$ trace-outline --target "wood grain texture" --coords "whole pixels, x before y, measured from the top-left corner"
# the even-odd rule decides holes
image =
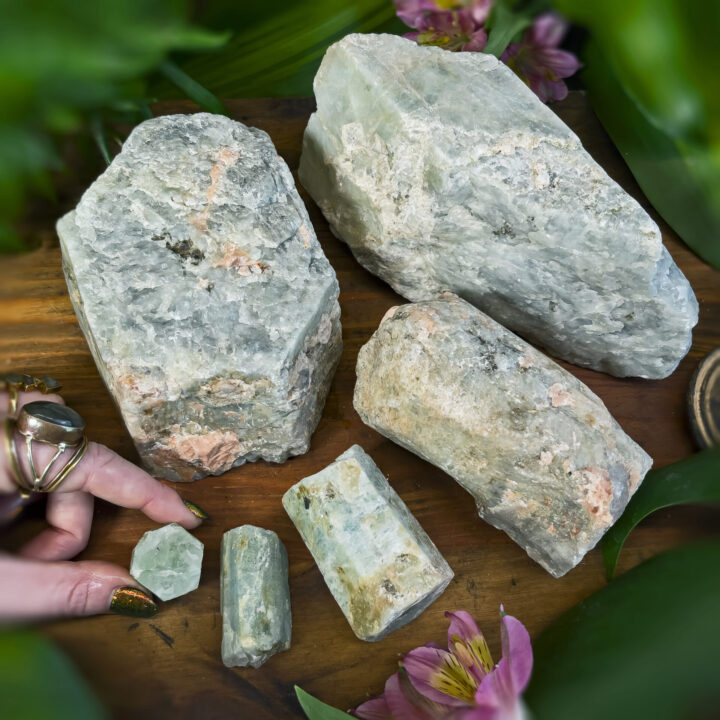
[[[46,624],[43,629],[71,655],[114,715],[140,718],[265,719],[303,717],[293,696],[294,683],[337,707],[348,708],[381,691],[386,677],[395,670],[399,654],[430,640],[441,641],[445,634],[444,610],[467,609],[478,619],[496,653],[499,639],[498,611],[501,603],[535,634],[558,614],[605,584],[601,558],[597,549],[563,579],[553,579],[506,536],[478,519],[471,497],[447,476],[363,425],[351,406],[356,355],[389,307],[402,301],[386,284],[362,270],[344,245],[335,239],[315,205],[303,194],[320,241],[340,280],[344,351],[323,416],[308,453],[279,466],[260,462],[178,488],[182,495],[200,504],[214,519],[195,533],[206,545],[201,585],[196,592],[164,605],[155,620],[139,622],[113,616]],[[373,457],[457,573],[445,595],[416,620],[376,645],[356,640],[280,503],[281,495],[292,483],[324,467],[353,443],[359,443]],[[50,214],[40,215],[27,231],[43,242],[43,248],[26,255],[4,259],[0,295],[0,369],[48,373],[65,383],[65,399],[86,418],[91,437],[136,460],[134,449],[93,363],[67,296]],[[222,532],[246,522],[275,530],[289,549],[294,626],[292,649],[271,659],[259,670],[227,669],[220,660],[219,551]],[[685,407],[688,382],[701,357],[720,343],[720,276],[691,253],[660,220],[666,245],[689,279],[700,301],[700,320],[690,354],[671,377],[663,381],[624,380],[565,365],[602,398],[626,431],[663,467],[694,452]],[[681,508],[655,514],[631,535],[620,562],[620,572],[663,549],[718,530],[718,510],[708,508]],[[302,134],[313,101],[306,99],[227,101],[233,117],[267,131],[293,171],[297,168]],[[143,532],[156,526],[142,515],[98,502],[91,542],[82,557],[128,565],[132,548]],[[629,192],[649,206],[580,93],[553,107],[579,134],[588,150]],[[43,525],[39,512],[7,533],[2,544],[11,549]],[[92,174],[68,179],[61,190],[62,211],[73,206]],[[193,111],[191,104],[168,103],[157,106],[157,113]]]

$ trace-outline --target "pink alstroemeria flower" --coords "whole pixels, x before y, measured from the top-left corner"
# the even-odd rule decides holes
[[[462,10],[452,11],[441,11],[427,12],[417,23],[417,32],[407,33],[404,37],[411,39],[422,45],[429,45],[438,46],[450,51],[464,51],[481,52],[487,43],[487,35],[484,29],[477,28],[468,12]]]
[[[542,101],[561,100],[567,96],[568,90],[562,79],[572,75],[580,68],[580,61],[571,53],[557,48],[568,30],[568,23],[555,13],[548,13],[538,17],[524,34],[522,43],[513,43],[505,50],[500,59],[512,69],[520,78],[524,80]]]
[[[413,650],[400,662],[404,670],[388,679],[383,696],[369,701],[357,708],[356,715],[366,720],[524,720],[527,716],[520,697],[528,683],[532,668],[532,651],[528,631],[516,618],[503,614],[501,621],[502,659],[494,666],[486,641],[472,617],[463,611],[445,614],[451,621],[448,633],[448,651],[436,645],[428,645]]]
[[[419,29],[425,16],[430,13],[448,14],[455,11],[460,11],[468,17],[478,29],[484,24],[488,17],[492,4],[492,0],[394,0],[397,17],[410,28]]]
[[[355,711],[355,715],[364,720],[439,720],[447,717],[449,708],[430,701],[416,690],[410,682],[406,672],[402,670],[388,678],[383,695],[368,701],[359,706]]]

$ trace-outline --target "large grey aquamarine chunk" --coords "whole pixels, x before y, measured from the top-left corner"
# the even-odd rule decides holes
[[[283,497],[283,505],[315,560],[330,590],[357,637],[367,641],[376,641],[420,615],[444,590],[453,577],[452,570],[407,507],[369,456],[358,445],[354,445],[319,473],[303,479],[288,490]]]
[[[317,109],[306,128],[299,178],[323,211],[334,233],[348,244],[359,261],[411,301],[427,300],[446,290],[455,292],[519,334],[565,360],[620,376],[663,377],[671,373],[689,348],[699,309],[691,287],[662,244],[658,227],[634,199],[624,192],[585,151],[577,137],[509,68],[489,54],[449,52],[390,35],[350,35],[329,48],[314,81]]]
[[[133,550],[130,568],[130,575],[164,601],[173,599],[195,590],[198,586],[200,578],[204,546],[201,542],[178,524],[173,523],[155,530],[146,532]]]
[[[277,462],[306,451],[323,406],[341,349],[337,278],[322,251],[290,173],[266,133],[216,114],[162,116],[142,123],[131,134],[120,153],[83,196],[76,209],[57,222],[65,271],[73,305],[103,379],[116,401],[141,456],[152,473],[174,480],[192,480],[261,458]]]
[[[249,666],[258,668],[274,654],[290,648],[292,623],[288,579],[288,561],[286,549],[275,532],[249,525],[244,525],[224,533],[221,546],[221,609],[223,622],[222,645],[222,659],[225,666]]]
[[[364,423],[447,472],[474,496],[481,517],[510,536],[556,578],[574,567],[617,519],[652,464],[649,456],[623,432],[601,401],[578,379],[470,304],[449,293],[437,300],[392,308],[358,356],[354,405]]]

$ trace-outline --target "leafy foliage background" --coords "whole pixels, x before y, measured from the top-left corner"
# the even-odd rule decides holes
[[[71,0],[0,0],[0,252],[23,247],[18,229],[29,194],[54,197],[53,173],[63,168],[57,140],[68,135],[93,137],[106,160],[111,159],[105,129],[118,121],[133,124],[149,116],[151,100],[188,96],[208,111],[225,112],[219,97],[311,95],[313,78],[327,46],[350,32],[404,32],[408,29],[396,18],[392,0],[276,0],[270,4],[249,0],[107,0],[85,4]],[[720,28],[720,4],[714,0],[608,0],[600,4],[577,0],[554,0],[555,7],[591,32],[584,77],[594,108],[655,208],[700,256],[720,269],[720,95],[716,88],[720,65],[715,47]],[[508,32],[526,8],[545,4],[528,0],[495,0],[494,19],[503,18]],[[491,43],[503,35],[497,28]]]
[[[312,79],[327,46],[349,32],[392,31],[402,29],[389,0],[277,0],[272,3],[219,0],[201,0],[195,5],[185,0],[106,0],[86,3],[73,0],[0,0],[0,252],[22,248],[19,225],[29,194],[54,197],[53,173],[63,168],[58,140],[69,135],[92,135],[106,159],[110,158],[105,128],[117,122],[135,124],[150,115],[149,103],[156,99],[189,96],[208,111],[224,112],[216,96],[309,95],[312,91]]]

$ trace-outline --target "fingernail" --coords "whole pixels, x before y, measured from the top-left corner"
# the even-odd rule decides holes
[[[158,611],[158,607],[150,595],[143,591],[137,588],[129,586],[116,588],[113,592],[109,608],[110,612],[131,617],[142,618],[148,618],[154,616]]]
[[[194,503],[188,500],[184,500],[183,502],[190,512],[198,518],[204,521],[210,520],[210,517],[204,510]]]

